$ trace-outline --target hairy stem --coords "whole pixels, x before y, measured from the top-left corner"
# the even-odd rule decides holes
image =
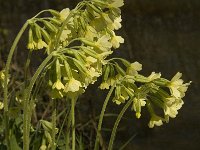
[[[128,108],[131,104],[132,103],[132,99],[130,99],[123,108],[117,118],[112,131],[111,136],[109,143],[108,150],[112,150],[114,141],[115,139],[116,134],[119,123],[124,114]]]
[[[97,133],[96,137],[94,150],[98,150],[99,148],[99,138],[102,126],[103,119],[107,105],[110,98],[114,89],[114,86],[112,86],[109,92],[110,93],[108,93],[103,105],[100,116],[98,124]]]
[[[56,149],[55,137],[56,133],[56,100],[52,100],[53,106],[52,121],[52,144],[51,149],[54,150]]]
[[[30,128],[31,114],[33,114],[29,111],[31,111],[31,109],[29,105],[30,102],[29,101],[32,90],[33,87],[40,74],[43,70],[44,68],[51,59],[54,53],[51,53],[42,63],[37,70],[31,80],[29,85],[26,90],[24,96],[24,101],[23,116],[24,114],[23,119],[23,146],[24,150],[29,150],[29,140]]]
[[[75,141],[76,143],[75,138],[75,110],[74,112],[75,108],[75,100],[73,97],[71,100],[71,120],[72,134],[72,150],[75,150]]]
[[[5,117],[4,121],[6,129],[5,130],[6,142],[8,150],[10,150],[10,146],[9,131],[9,125],[8,108],[8,85],[7,80],[8,82],[8,76],[11,62],[13,55],[13,54],[20,39],[22,35],[26,29],[28,25],[28,20],[23,26],[16,37],[10,50],[8,56],[5,68],[5,72],[4,87],[4,119]]]

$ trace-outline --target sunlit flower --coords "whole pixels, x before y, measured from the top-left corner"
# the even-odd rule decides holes
[[[52,89],[56,89],[59,90],[64,89],[64,86],[62,82],[58,79],[54,84],[53,83]]]
[[[151,116],[151,118],[149,124],[148,123],[149,128],[153,128],[155,126],[153,125],[160,126],[164,123],[162,122],[163,120],[164,119],[154,114]]]
[[[100,38],[99,38],[97,42],[95,42],[96,47],[97,47],[101,50],[105,52],[105,51],[109,51],[111,49],[112,45],[109,41],[110,40],[110,36],[108,35],[104,35]]]
[[[27,48],[31,50],[35,49],[36,45],[36,42],[34,41],[30,42],[29,42],[27,46]]]
[[[120,29],[122,27],[121,22],[122,21],[121,16],[120,16],[116,18],[112,24],[112,27],[116,30]]]
[[[63,30],[61,35],[60,38],[61,43],[62,42],[66,40],[69,36],[70,33],[71,35],[71,31],[69,30]]]
[[[93,41],[95,37],[98,37],[98,33],[97,32],[93,27],[88,25],[87,28],[85,35],[85,39],[86,38],[91,41]]]
[[[37,49],[41,49],[48,46],[47,45],[42,39],[39,39],[37,43],[36,42],[37,46],[36,45]]]
[[[175,97],[177,98],[181,98],[185,96],[185,92],[187,91],[188,87],[189,86],[191,82],[183,84],[183,80],[179,78],[183,75],[182,74],[178,72],[174,77],[173,77],[168,85],[168,86],[170,89],[171,94]]]
[[[61,21],[64,21],[68,16],[70,12],[70,9],[68,8],[63,9],[60,13],[60,17]]]
[[[126,73],[128,74],[126,75],[134,75],[138,74],[138,71],[142,70],[142,64],[141,64],[137,62],[133,62],[135,63],[131,63],[131,64],[127,69]]]
[[[71,78],[65,86],[65,89],[64,90],[66,93],[70,91],[73,92],[79,91],[79,88],[82,87],[81,82],[73,78]]]
[[[124,39],[120,36],[113,36],[111,39],[111,41],[112,45],[115,49],[120,47],[120,43],[124,43]]]
[[[148,76],[149,81],[152,81],[161,77],[161,73],[158,73],[152,72],[150,76]]]
[[[120,104],[125,102],[126,99],[125,98],[123,95],[120,95],[118,98],[116,97],[113,98],[113,103],[114,101],[117,105],[121,105]]]
[[[136,96],[133,100],[133,104],[132,108],[136,113],[136,117],[139,118],[140,118],[141,114],[141,107],[146,105],[146,102],[144,98],[136,98]]]
[[[102,82],[100,86],[98,87],[101,89],[109,89],[110,84],[107,83],[109,82]]]

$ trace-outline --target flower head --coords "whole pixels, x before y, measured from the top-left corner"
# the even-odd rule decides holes
[[[113,36],[111,39],[111,41],[112,45],[115,49],[120,47],[120,43],[124,43],[124,39],[120,36]]]
[[[153,125],[160,126],[164,123],[162,122],[163,120],[164,119],[154,114],[151,116],[151,118],[149,124],[148,123],[149,128],[153,128],[155,126]]]
[[[185,96],[185,91],[186,93],[187,89],[191,82],[183,84],[183,80],[179,78],[183,75],[182,74],[178,72],[171,80],[169,84],[168,85],[168,86],[170,89],[171,94],[175,97],[177,98],[181,98]]]
[[[37,49],[41,49],[48,46],[47,45],[42,39],[39,39],[37,43],[36,42],[36,47]]]
[[[100,38],[99,38],[97,42],[95,42],[96,47],[105,52],[110,50],[112,46],[112,44],[108,41],[110,40],[110,36],[108,35],[104,35]]]
[[[54,84],[53,83],[52,89],[56,89],[59,90],[64,89],[64,86],[62,82],[58,79]]]
[[[139,118],[140,118],[141,114],[141,107],[146,105],[145,99],[143,98],[136,98],[136,96],[133,100],[133,104],[132,108],[136,113],[136,117]]]
[[[66,93],[70,91],[73,92],[79,91],[79,88],[82,87],[81,82],[73,78],[71,78],[65,86],[65,89],[64,90]]]
[[[138,74],[138,71],[142,70],[142,64],[141,64],[137,62],[133,62],[135,63],[131,63],[131,64],[127,69],[127,71],[126,71],[128,75],[134,75]]]

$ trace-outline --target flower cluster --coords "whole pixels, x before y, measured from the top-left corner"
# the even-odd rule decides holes
[[[108,63],[103,71],[103,76],[104,76],[102,84],[100,86],[101,89],[109,89],[111,85],[115,87],[115,92],[113,100],[117,105],[127,102],[125,101],[131,98],[132,102],[132,110],[134,111],[137,118],[141,118],[141,111],[143,107],[146,107],[150,114],[151,118],[149,123],[149,127],[153,129],[154,125],[158,126],[162,125],[164,121],[167,122],[169,121],[169,117],[175,118],[178,113],[178,111],[182,106],[184,102],[183,102],[182,98],[184,97],[188,87],[191,83],[183,83],[183,79],[180,79],[181,73],[178,72],[170,81],[161,77],[161,74],[153,72],[147,77],[143,76],[138,73],[142,68],[142,66],[139,62],[130,63],[127,61],[120,58],[121,62],[125,65],[125,69],[121,68],[112,58]],[[158,114],[165,114],[162,116]]]
[[[50,94],[52,98],[62,98],[63,96],[74,97],[84,92],[89,84],[93,84],[102,73],[102,67],[107,63],[105,60],[108,55],[112,54],[112,48],[119,48],[120,44],[125,42],[121,36],[116,36],[115,31],[121,28],[121,19],[119,6],[120,8],[123,4],[123,0],[108,1],[110,0],[103,1],[94,0],[90,1],[86,1],[79,3],[77,7],[74,10],[64,9],[60,12],[54,10],[50,10],[52,17],[42,18],[37,18],[30,21],[29,36],[28,49],[33,50],[46,49],[47,54],[49,54],[53,51],[59,52],[55,56],[55,60],[52,64],[49,70],[49,78],[48,82],[51,89]]]

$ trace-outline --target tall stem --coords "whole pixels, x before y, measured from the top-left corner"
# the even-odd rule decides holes
[[[114,89],[114,86],[112,86],[109,92],[110,93],[108,93],[103,105],[100,116],[98,124],[97,133],[96,137],[94,150],[98,150],[99,148],[99,139],[102,126],[103,119],[107,105],[112,93]]]
[[[74,112],[75,108],[75,100],[73,97],[71,100],[71,120],[72,134],[72,150],[75,150],[75,110]]]
[[[126,111],[131,104],[132,103],[132,99],[130,99],[123,108],[117,118],[112,131],[111,136],[109,143],[108,150],[112,150],[114,141],[115,139],[117,129],[120,121]]]
[[[7,131],[5,131],[7,146],[8,150],[10,150],[10,146],[9,131],[9,125],[8,108],[8,82],[7,84],[8,79],[8,75],[13,54],[20,39],[22,35],[26,29],[28,25],[28,20],[23,26],[16,37],[10,50],[7,60],[5,68],[5,72],[4,87],[4,119],[5,117],[4,121],[6,129],[5,130]]]
[[[52,121],[52,147],[51,145],[52,148],[50,149],[55,150],[56,148],[55,138],[56,132],[56,100],[54,100],[52,99],[53,106]]]
[[[40,74],[43,70],[44,68],[51,59],[54,53],[51,53],[42,63],[37,70],[32,78],[28,87],[25,92],[24,97],[24,101],[23,116],[24,114],[23,119],[23,148],[25,150],[29,150],[29,140],[30,128],[31,114],[33,114],[29,111],[31,111],[31,109],[29,105],[29,101],[32,90],[33,87]]]

